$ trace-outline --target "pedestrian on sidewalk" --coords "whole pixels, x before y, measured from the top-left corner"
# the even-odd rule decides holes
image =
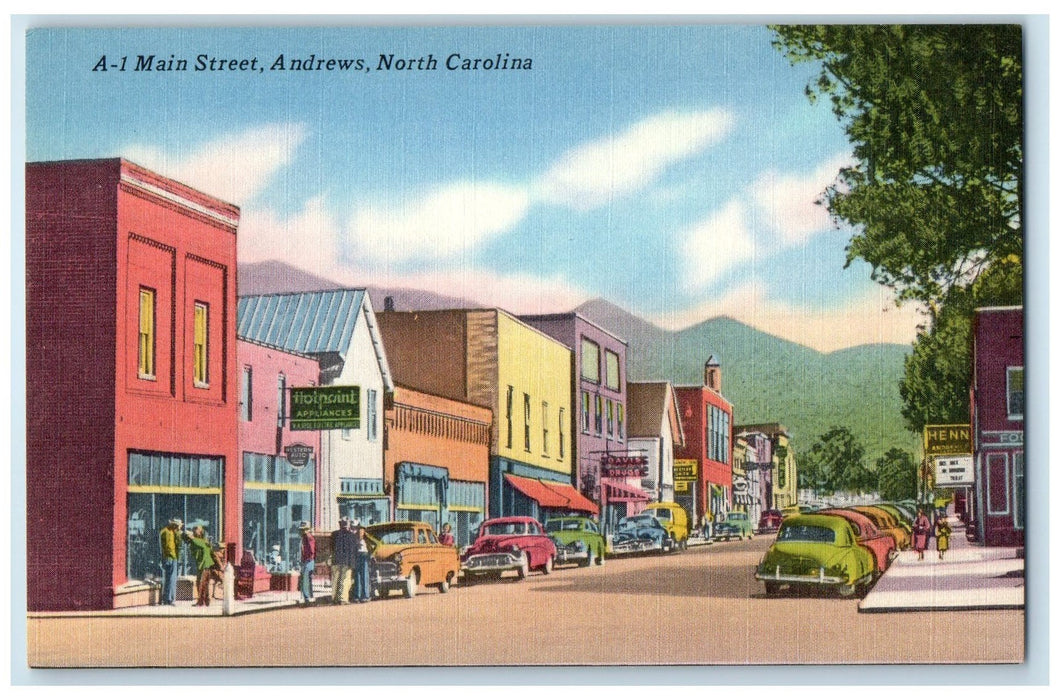
[[[935,531],[936,545],[938,553],[938,557],[941,561],[944,557],[944,553],[948,550],[951,529],[946,516],[941,516],[936,520]]]
[[[353,572],[355,564],[356,536],[350,528],[348,518],[341,518],[339,522],[339,529],[332,533],[332,546],[333,550],[332,567],[332,604],[348,604]]]
[[[928,541],[932,528],[931,523],[921,507],[913,525],[913,548],[918,554],[918,559],[923,560]]]
[[[366,603],[371,601],[372,595],[370,576],[370,563],[371,555],[365,530],[358,520],[354,520],[354,530],[356,534],[355,573],[355,603]]]
[[[315,539],[310,531],[310,524],[306,521],[302,521],[299,526],[301,537],[301,558],[300,589],[304,604],[313,603],[313,590],[312,577],[315,567],[316,544]]]
[[[185,531],[182,538],[187,542],[198,567],[197,586],[197,599],[196,606],[210,606],[210,583],[223,583],[223,577],[219,566],[213,556],[213,548],[206,535],[205,529],[200,525],[193,528],[191,532]]]
[[[184,525],[179,518],[173,517],[159,533],[159,541],[162,559],[161,563],[163,579],[161,605],[175,605],[177,583],[177,573],[181,542],[181,531]]]

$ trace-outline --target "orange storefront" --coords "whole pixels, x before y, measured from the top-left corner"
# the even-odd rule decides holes
[[[490,409],[414,390],[398,385],[386,413],[387,440],[384,455],[384,490],[390,495],[393,520],[421,520],[429,523],[438,531],[444,523],[451,523],[458,547],[469,543],[474,531],[485,517],[487,510],[487,485],[489,466],[492,413]]]

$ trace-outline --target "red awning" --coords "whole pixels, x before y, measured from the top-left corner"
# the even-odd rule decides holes
[[[617,483],[604,481],[604,484],[608,491],[607,498],[609,502],[647,502],[652,499],[646,492],[638,488],[625,483]]]
[[[598,507],[591,501],[586,498],[570,485],[560,483],[505,474],[505,479],[516,489],[546,508],[556,508],[587,512],[593,515],[597,515],[599,511]]]

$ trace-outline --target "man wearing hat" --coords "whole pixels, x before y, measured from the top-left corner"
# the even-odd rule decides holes
[[[356,546],[354,532],[350,529],[348,519],[344,517],[339,520],[339,529],[332,533],[332,604],[347,604],[349,600],[350,585],[353,571]]]
[[[175,605],[177,573],[179,558],[181,538],[180,533],[184,523],[178,518],[174,517],[170,519],[167,525],[161,529],[159,536],[163,580],[161,605]]]
[[[312,575],[315,568],[315,561],[316,551],[315,540],[310,531],[310,524],[306,521],[302,521],[299,525],[301,536],[301,562],[300,589],[303,599],[303,604],[313,603],[313,596]]]

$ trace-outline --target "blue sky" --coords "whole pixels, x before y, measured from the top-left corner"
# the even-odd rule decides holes
[[[241,206],[240,255],[245,262],[280,259],[341,283],[422,287],[524,313],[565,310],[600,295],[666,328],[680,328],[722,314],[824,351],[869,342],[911,342],[918,319],[913,308],[892,309],[889,292],[870,281],[866,264],[842,268],[849,231],[838,230],[815,200],[849,158],[850,147],[826,104],[812,105],[803,92],[815,68],[791,65],[771,46],[768,28],[748,25],[640,26],[423,27],[44,29],[27,35],[26,153],[28,161],[122,156]],[[290,59],[363,58],[363,71],[270,71],[280,55]],[[532,61],[532,70],[447,70],[451,54],[472,59],[502,57]],[[195,71],[196,56],[256,60],[260,71]],[[380,53],[410,60],[434,55],[437,70],[378,70]],[[188,60],[188,71],[133,71],[137,55]],[[126,70],[92,71],[103,56],[111,66],[126,57]]]

